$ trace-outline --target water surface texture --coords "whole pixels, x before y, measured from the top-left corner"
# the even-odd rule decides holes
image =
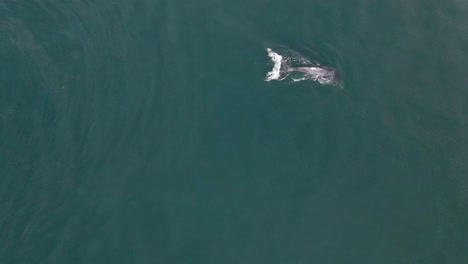
[[[159,0],[0,0],[0,264],[101,263],[287,264],[326,263],[413,264],[468,263],[468,2],[459,0],[398,0],[394,1],[338,0],[163,1]],[[313,81],[289,82],[285,81],[265,82],[265,76],[272,68],[266,49],[272,47],[294,50],[317,63],[338,70],[344,87],[327,86]]]

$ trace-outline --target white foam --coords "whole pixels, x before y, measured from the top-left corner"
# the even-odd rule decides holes
[[[280,76],[280,73],[282,61],[282,56],[276,53],[269,48],[265,49],[268,53],[268,55],[274,63],[273,69],[269,72],[268,72],[266,77],[265,80],[268,81],[274,80],[278,80]]]

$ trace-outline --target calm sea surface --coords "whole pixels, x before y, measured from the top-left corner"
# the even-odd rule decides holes
[[[0,0],[0,264],[148,263],[175,264],[296,264],[321,263],[417,264],[468,263],[468,1],[402,0],[391,1],[350,0],[257,0],[243,1],[135,0]],[[271,66],[265,48],[280,47],[294,50],[315,61],[339,70],[343,79],[343,89],[314,82],[263,81]]]

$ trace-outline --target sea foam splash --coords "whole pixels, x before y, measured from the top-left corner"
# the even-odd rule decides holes
[[[266,77],[265,80],[268,81],[275,80],[279,80],[280,76],[280,73],[282,62],[283,57],[280,55],[276,53],[269,48],[267,48],[268,55],[274,63],[273,69],[269,72],[268,72]]]

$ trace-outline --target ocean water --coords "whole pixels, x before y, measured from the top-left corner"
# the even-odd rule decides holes
[[[466,1],[413,0],[409,1],[331,0],[172,1],[74,0],[1,0],[0,5],[0,263],[233,263],[303,264],[308,263],[468,263],[468,5]],[[312,81],[264,81],[272,66],[266,49],[276,47],[293,50],[316,62],[339,71],[344,87],[336,87]]]

